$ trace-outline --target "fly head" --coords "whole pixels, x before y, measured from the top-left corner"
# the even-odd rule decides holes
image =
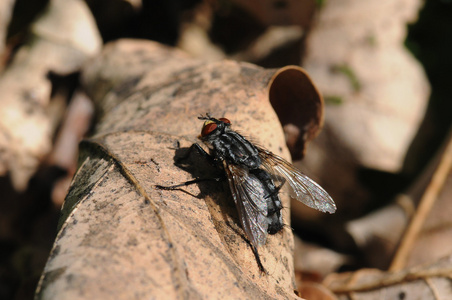
[[[230,130],[231,121],[225,118],[221,118],[217,119],[212,117],[208,114],[197,118],[205,121],[201,130],[201,134],[199,137],[204,143],[210,144],[222,134]]]

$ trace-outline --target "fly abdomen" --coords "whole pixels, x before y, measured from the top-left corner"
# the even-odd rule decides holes
[[[275,234],[279,232],[283,229],[284,225],[282,221],[282,219],[280,211],[278,211],[278,212],[270,216],[266,216],[269,221],[267,232],[270,234]]]
[[[284,227],[281,214],[282,204],[279,195],[279,187],[276,187],[271,177],[268,172],[262,169],[254,169],[249,172],[253,174],[258,178],[262,185],[266,193],[265,197],[267,201],[267,217],[268,227],[267,232],[270,234],[276,234]]]
[[[275,193],[270,196],[267,200],[267,204],[268,212],[267,216],[268,224],[268,228],[267,230],[269,234],[275,234],[282,230],[283,226],[282,214],[281,216],[282,205],[277,190]]]

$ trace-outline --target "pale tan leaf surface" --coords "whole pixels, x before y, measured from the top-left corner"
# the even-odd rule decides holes
[[[49,111],[51,91],[51,84],[47,76],[50,71],[57,73],[61,75],[77,71],[88,58],[100,50],[101,40],[93,19],[84,2],[71,0],[67,1],[54,0],[49,2],[48,7],[32,26],[31,35],[27,43],[20,48],[0,78],[0,133],[0,174],[10,173],[13,185],[18,190],[24,190],[30,178],[43,158],[50,151],[53,133],[57,124],[52,122],[52,117]]]
[[[289,225],[275,236],[269,236],[266,245],[258,249],[267,274],[260,272],[253,254],[241,228],[227,183],[208,182],[186,187],[185,192],[156,190],[154,184],[167,185],[180,183],[198,177],[212,177],[215,172],[198,154],[188,158],[186,170],[174,165],[174,158],[182,154],[196,139],[203,123],[195,117],[209,111],[213,116],[230,118],[233,127],[256,143],[288,159],[289,153],[285,147],[283,131],[270,103],[268,84],[272,81],[272,89],[277,89],[278,76],[283,76],[286,71],[300,73],[295,91],[301,86],[306,86],[312,114],[308,120],[295,122],[294,127],[301,126],[307,127],[310,134],[302,134],[296,138],[304,140],[320,127],[322,100],[307,83],[308,77],[300,68],[294,67],[279,71],[267,70],[248,64],[226,61],[207,63],[191,59],[179,52],[152,42],[124,40],[109,44],[102,55],[85,69],[84,82],[100,113],[94,136],[81,144],[80,168],[75,177],[64,205],[59,232],[38,289],[38,297],[44,299],[57,299],[75,297],[93,299],[109,298],[126,299],[137,296],[141,298],[215,298],[254,299],[296,298],[293,264],[293,238]],[[283,220],[289,224],[289,199],[284,198]],[[303,98],[302,94],[284,109],[300,110],[304,105],[294,103]]]
[[[367,1],[341,0],[336,1],[325,1],[306,40],[306,51],[302,63],[318,86],[325,99],[325,123],[322,132],[308,148],[309,156],[297,166],[321,185],[332,195],[338,205],[337,215],[350,221],[369,213],[369,206],[378,196],[375,192],[386,191],[386,185],[374,180],[370,189],[364,171],[396,173],[401,171],[408,150],[423,118],[429,95],[429,84],[420,63],[413,58],[404,45],[408,22],[414,22],[422,2],[415,0],[391,1]],[[367,229],[368,243],[359,242],[359,246],[364,245],[363,252],[368,249],[381,249],[380,257],[369,256],[376,267],[386,268],[390,261],[397,239],[394,234],[403,232],[408,216],[396,203],[389,212],[400,219],[390,219],[397,228],[390,232],[383,232],[384,227],[391,229],[388,222],[381,223],[377,233],[374,227],[361,228],[362,232]],[[318,213],[306,209],[300,205],[295,205],[293,211],[297,223],[310,218],[315,219],[320,217]],[[338,235],[337,242],[343,244],[346,239]],[[392,217],[379,214],[382,219]],[[386,244],[386,233],[391,235]],[[391,199],[377,199],[385,202]]]
[[[338,151],[351,153],[354,160],[365,167],[392,172],[400,171],[407,150],[418,128],[424,114],[430,91],[426,76],[420,64],[413,58],[404,45],[406,34],[406,23],[414,21],[422,1],[416,0],[390,1],[380,1],[340,0],[338,1],[326,1],[320,12],[318,21],[308,36],[306,54],[302,64],[308,71],[318,85],[328,103],[337,103],[326,107],[326,128],[331,138],[337,139],[336,147],[330,155],[337,155]]]

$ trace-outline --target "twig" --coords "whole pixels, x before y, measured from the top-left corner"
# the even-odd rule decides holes
[[[418,236],[422,226],[429,214],[440,192],[451,169],[452,163],[452,138],[450,135],[448,143],[437,168],[433,175],[431,180],[425,191],[424,195],[422,197],[416,212],[411,221],[406,231],[389,269],[391,271],[397,271],[404,268],[412,247]]]

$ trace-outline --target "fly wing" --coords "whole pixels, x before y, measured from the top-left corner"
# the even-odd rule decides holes
[[[259,181],[257,177],[249,173],[248,169],[225,163],[225,169],[228,176],[228,180],[234,201],[238,210],[240,221],[245,232],[252,245],[256,247],[265,244],[267,235],[268,224],[267,215],[267,202],[265,198],[265,192],[260,181]]]
[[[259,156],[261,157],[263,166],[269,173],[286,179],[290,186],[290,196],[310,207],[318,210],[324,212],[334,213],[336,210],[336,206],[330,195],[319,185],[296,168],[289,162],[267,150],[259,148]]]

